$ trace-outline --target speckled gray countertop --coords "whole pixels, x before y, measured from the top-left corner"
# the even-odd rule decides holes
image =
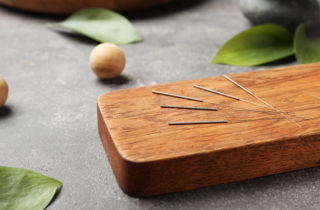
[[[269,176],[241,182],[210,187],[184,192],[141,199],[129,197],[120,190],[111,169],[97,131],[96,114],[96,100],[99,95],[113,90],[218,75],[225,73],[249,71],[257,68],[234,67],[219,65],[210,65],[209,61],[223,43],[233,35],[251,26],[242,15],[235,0],[197,0],[193,2],[185,1],[156,9],[128,14],[137,30],[146,40],[142,43],[123,46],[127,61],[126,69],[120,78],[107,81],[98,80],[89,68],[88,59],[89,53],[97,43],[82,38],[78,36],[59,34],[45,27],[46,23],[60,20],[62,18],[34,15],[0,7],[0,73],[6,78],[10,89],[9,98],[6,106],[0,109],[0,165],[27,168],[61,180],[64,186],[58,197],[48,209],[84,210],[99,209],[231,209],[320,209],[320,170],[316,168]]]

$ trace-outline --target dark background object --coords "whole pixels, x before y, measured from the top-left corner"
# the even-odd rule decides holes
[[[19,1],[11,0],[0,0],[0,3],[11,7],[30,11],[35,12],[57,14],[69,14],[78,10],[91,7],[100,8],[104,8],[117,11],[129,11],[146,8],[162,4],[169,3],[175,0],[52,0],[48,1],[40,0],[17,0]]]
[[[240,7],[244,15],[255,25],[267,23],[271,23],[281,25],[293,32],[299,24],[308,22],[309,21],[320,15],[319,5],[317,0],[239,0]]]

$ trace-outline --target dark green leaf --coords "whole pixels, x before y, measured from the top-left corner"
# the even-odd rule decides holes
[[[294,39],[294,46],[295,54],[297,59],[300,64],[316,62],[320,62],[320,38],[310,38],[306,35],[305,26],[306,25],[302,24],[297,28]]]
[[[0,166],[0,209],[11,210],[41,210],[45,208],[49,203],[52,199],[57,189],[62,186],[62,183],[56,180],[28,170],[16,168]]]
[[[133,26],[126,18],[121,15],[111,11],[103,9],[84,9],[73,14],[64,21],[60,23],[56,24],[52,24],[49,26],[54,26],[66,28],[100,42],[108,42],[120,45],[126,44],[134,42],[140,42],[144,40],[138,35]]]
[[[263,24],[249,29],[240,33],[229,40],[223,45],[214,58],[210,63],[219,63],[240,66],[249,66],[258,65],[266,63],[290,56],[294,53],[293,46],[293,38],[291,34],[284,28],[280,26],[272,24]]]

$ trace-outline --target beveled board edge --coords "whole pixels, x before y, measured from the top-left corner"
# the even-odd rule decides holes
[[[284,172],[306,168],[320,166],[320,135],[307,136],[296,139],[281,140],[269,143],[252,145],[252,146],[220,151],[212,153],[196,155],[150,162],[133,162],[122,157],[116,149],[98,106],[98,124],[100,136],[119,186],[126,194],[136,197],[141,197],[188,190],[208,186],[238,181]]]

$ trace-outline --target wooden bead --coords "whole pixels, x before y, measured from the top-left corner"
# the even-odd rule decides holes
[[[100,78],[104,79],[108,79],[116,77],[120,75],[123,70],[125,66],[125,56],[121,49],[117,46],[113,44],[109,43],[102,43],[95,47],[92,51],[90,57],[90,65],[94,73]]]
[[[8,87],[7,83],[4,78],[0,75],[0,107],[4,105],[8,97]]]

